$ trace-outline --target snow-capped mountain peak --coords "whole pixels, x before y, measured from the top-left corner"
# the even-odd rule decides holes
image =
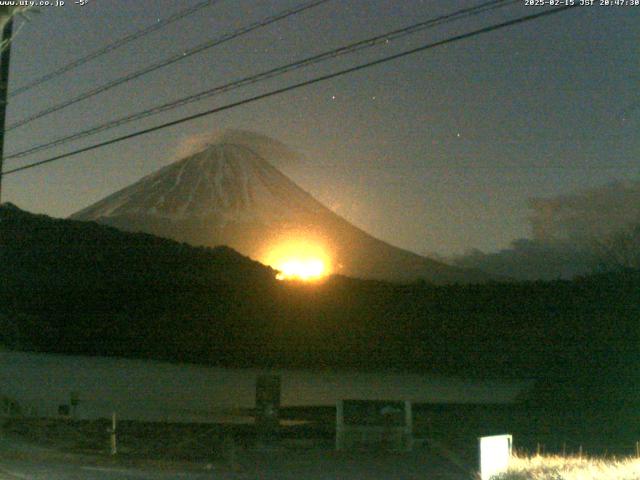
[[[315,212],[326,208],[269,163],[260,153],[270,146],[263,140],[258,146],[245,137],[225,138],[223,142],[208,144],[200,151],[165,167],[74,215],[74,218],[106,218],[118,216],[150,216],[174,221],[196,218],[214,217],[224,222],[233,220],[270,222],[287,216]]]
[[[228,131],[193,142],[190,153],[183,152],[184,157],[73,215],[76,220],[92,220],[130,231],[141,231],[197,245],[212,246],[227,245],[254,259],[271,264],[274,250],[284,258],[296,249],[305,255],[323,256],[334,272],[357,277],[401,281],[427,280],[439,283],[481,281],[487,278],[484,274],[455,268],[396,247],[375,238],[356,227],[324,206],[272,165],[293,160],[298,156],[281,143],[260,135],[242,131]]]

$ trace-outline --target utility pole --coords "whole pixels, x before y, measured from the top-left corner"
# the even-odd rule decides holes
[[[13,12],[9,10],[9,7],[4,7],[7,9],[6,14],[8,18],[2,28],[2,41],[1,45],[2,51],[0,57],[0,205],[2,200],[2,180],[5,134],[7,100],[8,88],[11,41],[13,26]],[[0,11],[0,22],[6,11]]]

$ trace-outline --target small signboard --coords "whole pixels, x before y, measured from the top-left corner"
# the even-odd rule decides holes
[[[479,460],[480,476],[482,480],[488,480],[493,476],[505,472],[508,468],[512,451],[512,435],[496,435],[494,436],[479,437]]]

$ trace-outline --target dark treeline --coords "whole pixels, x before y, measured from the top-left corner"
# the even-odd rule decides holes
[[[275,281],[273,271],[224,247],[215,249],[198,248],[143,234],[124,233],[105,226],[33,215],[6,205],[0,209],[0,343],[11,348],[58,353],[124,356],[234,366],[264,365],[325,368],[396,369],[477,377],[537,378],[536,402],[584,403],[593,399],[624,403],[638,390],[640,297],[640,272],[634,270],[564,281],[438,286],[421,283],[401,285],[336,277],[311,285]]]

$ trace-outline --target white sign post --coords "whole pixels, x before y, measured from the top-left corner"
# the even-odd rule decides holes
[[[508,468],[512,450],[512,435],[494,435],[496,436],[479,437],[479,463],[481,480],[488,480],[493,476],[505,472]]]

